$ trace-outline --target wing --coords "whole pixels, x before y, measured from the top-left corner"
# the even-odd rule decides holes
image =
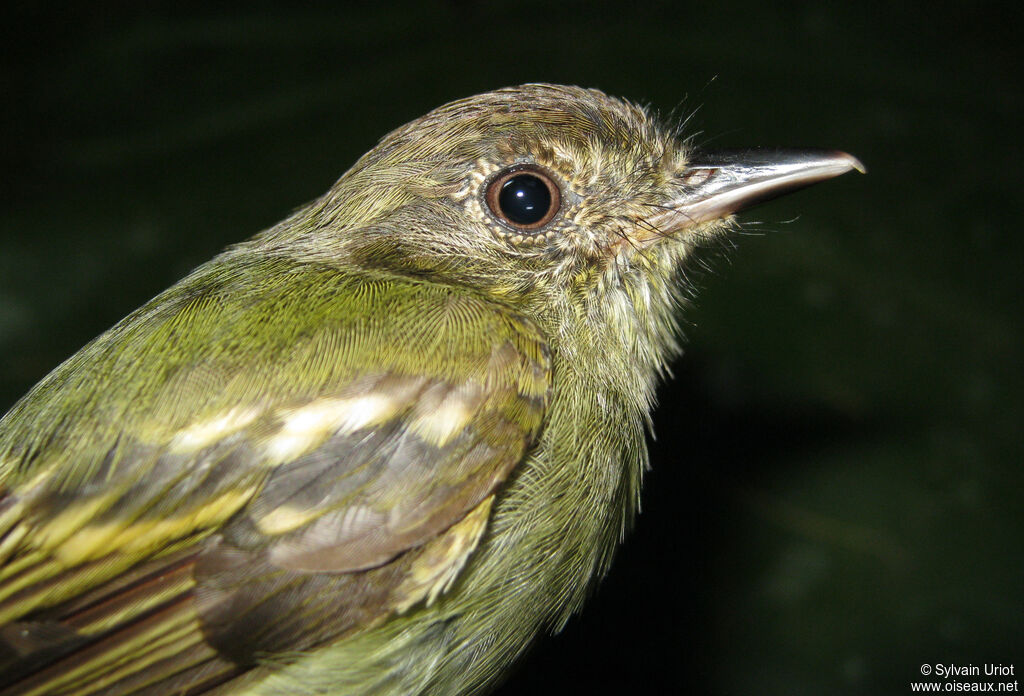
[[[254,664],[258,654],[304,649],[372,624],[440,594],[458,574],[486,526],[491,499],[538,433],[547,399],[550,369],[545,345],[527,320],[469,292],[405,279],[361,277],[281,259],[253,269],[243,264],[209,266],[131,316],[52,373],[5,417],[0,431],[0,682],[13,684],[1,694],[198,693],[236,677]]]

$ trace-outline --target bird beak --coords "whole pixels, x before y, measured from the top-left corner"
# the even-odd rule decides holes
[[[721,218],[774,198],[854,170],[866,173],[865,166],[855,157],[842,151],[811,149],[753,149],[701,153],[692,160],[681,175],[682,194],[649,221],[663,232],[675,232],[709,221]]]

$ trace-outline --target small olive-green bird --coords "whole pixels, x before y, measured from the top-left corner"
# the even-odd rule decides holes
[[[395,695],[479,693],[492,685],[539,632],[561,628],[604,572],[635,514],[646,456],[645,433],[657,383],[680,348],[676,316],[688,289],[682,271],[694,252],[732,229],[732,214],[754,202],[862,167],[842,152],[760,150],[702,155],[644,109],[590,89],[536,84],[491,92],[445,105],[386,136],[326,193],[279,224],[223,252],[100,336],[45,377],[0,423],[0,694],[85,696],[95,694]]]

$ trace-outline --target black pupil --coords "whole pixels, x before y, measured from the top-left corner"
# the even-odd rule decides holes
[[[533,224],[543,219],[548,213],[552,204],[551,194],[544,182],[535,175],[525,173],[510,177],[502,186],[498,198],[498,202],[502,213],[511,221],[516,224],[527,225]]]

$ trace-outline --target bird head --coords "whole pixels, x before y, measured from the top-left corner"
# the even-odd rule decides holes
[[[567,354],[596,347],[629,363],[658,371],[678,348],[676,311],[690,290],[682,272],[693,251],[734,228],[733,213],[758,202],[863,166],[849,154],[820,150],[757,150],[716,153],[697,152],[674,125],[663,123],[647,109],[591,89],[531,83],[451,102],[392,132],[342,176],[327,194],[251,242],[265,252],[282,253],[351,269],[371,269],[479,291],[522,312],[544,329],[553,348]]]

